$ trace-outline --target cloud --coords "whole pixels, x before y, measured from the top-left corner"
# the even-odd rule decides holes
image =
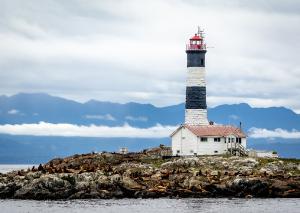
[[[163,126],[158,124],[155,126],[148,128],[136,128],[126,124],[123,126],[113,127],[92,125],[88,126],[60,123],[62,124],[57,124],[42,122],[35,124],[18,124],[12,125],[10,124],[0,125],[0,133],[4,134],[19,135],[47,136],[63,136],[96,137],[117,137],[140,138],[162,138],[167,137],[178,127],[174,126]]]
[[[136,117],[132,116],[126,116],[125,119],[127,120],[134,121],[138,121],[147,122],[148,120],[148,118],[144,116],[140,116]]]
[[[265,129],[252,127],[252,128],[249,129],[249,137],[254,138],[275,138],[294,139],[300,139],[300,131],[295,130],[289,131],[279,128],[272,130]]]
[[[106,114],[104,115],[85,115],[84,117],[88,119],[92,119],[105,120],[114,121],[117,119],[110,114]]]
[[[12,109],[7,112],[7,113],[12,115],[19,114],[19,110],[13,109]]]
[[[91,125],[87,126],[63,123],[56,124],[43,122],[31,124],[10,124],[0,125],[0,134],[22,135],[43,136],[55,136],[78,137],[116,137],[139,138],[160,138],[169,137],[172,132],[178,127],[176,126],[163,126],[159,124],[148,128],[139,128],[133,127],[127,124],[120,126],[115,127]],[[250,138],[263,138],[272,139],[276,138],[293,139],[300,139],[300,131],[295,130],[289,131],[279,128],[272,130],[265,129],[253,127],[249,129],[248,134]]]
[[[225,103],[229,104],[242,102],[246,102],[256,107],[285,106],[300,112],[300,66],[298,62],[299,42],[300,2],[296,0],[284,1],[276,0],[267,2],[257,0],[249,1],[227,0],[197,1],[193,0],[155,1],[121,0],[117,4],[113,1],[54,1],[46,0],[42,2],[30,1],[8,0],[0,7],[0,91],[9,95],[19,92],[44,92],[83,102],[92,99],[122,103],[132,101],[162,106],[184,102],[186,69],[185,44],[199,25],[205,27],[208,46],[213,46],[207,53],[207,85],[208,103],[210,107]]]

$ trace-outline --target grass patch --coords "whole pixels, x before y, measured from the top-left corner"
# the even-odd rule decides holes
[[[142,160],[141,158],[141,163],[149,164],[153,166],[153,167],[160,168],[162,164],[169,161],[171,159],[164,159],[158,158],[154,159],[150,158],[143,158]]]
[[[278,158],[278,160],[280,160],[284,162],[285,163],[295,163],[300,164],[300,159],[292,158]]]

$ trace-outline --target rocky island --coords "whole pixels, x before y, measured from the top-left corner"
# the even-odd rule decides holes
[[[113,198],[152,198],[167,197],[171,198],[194,197],[240,197],[244,198],[259,197],[265,198],[270,197],[300,197],[300,160],[290,159],[260,159],[245,157],[225,156],[166,157],[160,156],[166,147],[156,148],[137,153],[120,154],[116,153],[93,153],[73,156],[60,159],[54,159],[39,167],[26,170],[15,171],[0,175],[0,198],[29,199],[73,199],[96,198],[106,199]]]

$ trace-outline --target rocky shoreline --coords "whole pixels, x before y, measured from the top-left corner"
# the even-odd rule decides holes
[[[173,198],[194,197],[236,197],[247,198],[258,197],[262,198],[285,197],[300,197],[300,160],[288,159],[259,159],[244,157],[211,156],[203,157],[170,158],[166,159],[157,154],[162,152],[164,147],[124,155],[115,153],[95,153],[80,155],[76,155],[62,159],[54,159],[47,163],[36,168],[11,172],[6,174],[0,174],[0,198],[27,199],[43,200],[48,199],[75,199],[98,198],[104,199],[117,198],[151,198],[168,197]]]

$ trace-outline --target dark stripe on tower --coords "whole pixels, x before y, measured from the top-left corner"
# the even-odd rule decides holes
[[[191,87],[186,87],[186,101],[185,108],[188,109],[205,109],[207,108],[206,101],[206,87],[193,86]]]
[[[196,51],[192,50],[188,50],[186,51],[187,55],[187,67],[205,67],[205,56],[206,50],[198,50]]]

